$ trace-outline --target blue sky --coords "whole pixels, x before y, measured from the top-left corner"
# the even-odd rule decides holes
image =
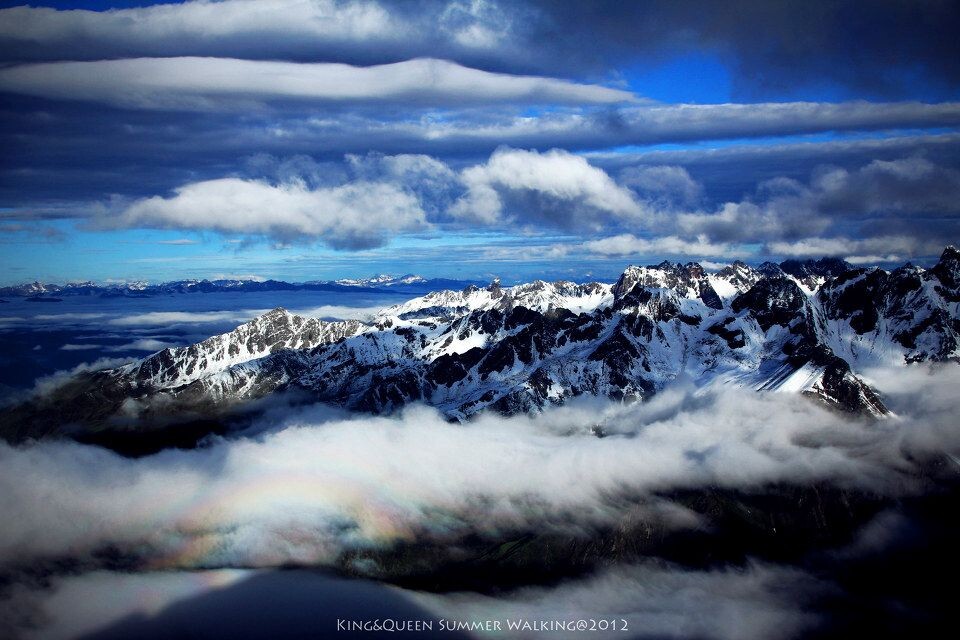
[[[367,0],[264,3],[228,0],[202,3],[68,2],[0,3],[0,146],[0,282],[251,276],[302,280],[413,272],[431,276],[503,279],[613,277],[628,263],[698,260],[708,264],[837,254],[856,263],[927,262],[960,237],[960,57],[955,36],[959,13],[953,3],[652,2],[648,3],[455,0],[396,3]]]

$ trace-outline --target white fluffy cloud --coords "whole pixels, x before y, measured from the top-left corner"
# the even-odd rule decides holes
[[[450,167],[440,160],[424,154],[406,154],[388,155],[373,153],[364,155],[350,154],[346,156],[347,162],[352,170],[362,178],[387,177],[399,180],[420,182],[427,181],[448,181],[456,179],[456,174]]]
[[[79,351],[99,349],[104,345],[90,343],[82,344],[76,344],[69,343],[63,344],[60,348],[60,350],[67,351]]]
[[[365,155],[346,155],[347,164],[357,180],[385,181],[400,185],[406,190],[416,195],[424,209],[431,217],[440,217],[454,201],[462,189],[459,175],[445,163],[428,155],[418,154],[407,154],[387,155],[375,153],[369,153]]]
[[[34,63],[0,69],[0,90],[48,98],[84,100],[144,109],[206,109],[230,107],[245,109],[260,102],[296,101],[317,102],[391,102],[437,106],[497,103],[614,103],[634,100],[634,95],[627,91],[536,76],[518,76],[487,72],[436,59],[419,59],[367,67],[360,67],[337,63],[300,63],[219,58],[176,57]]]
[[[208,229],[220,232],[270,236],[290,241],[299,239],[320,240],[335,248],[357,249],[382,245],[393,234],[424,229],[427,225],[425,213],[414,196],[392,184],[371,182],[355,182],[335,187],[311,189],[299,182],[275,185],[259,181],[225,178],[189,184],[178,189],[173,197],[167,198],[156,196],[138,201],[125,208],[117,219],[105,219],[106,224],[184,229]]]
[[[176,346],[174,343],[166,342],[153,338],[142,338],[127,343],[111,346],[106,350],[115,352],[130,351],[140,351],[155,352],[170,347]]]
[[[451,209],[456,218],[491,224],[513,215],[522,216],[529,222],[542,222],[561,227],[601,228],[604,222],[611,219],[640,221],[644,215],[644,209],[631,192],[618,184],[602,170],[589,164],[585,159],[560,149],[555,149],[542,153],[532,150],[501,148],[492,154],[487,162],[464,170],[461,177],[468,191]]]
[[[527,229],[543,227],[597,232],[609,225],[644,223],[648,217],[647,207],[634,193],[582,158],[561,150],[540,152],[501,148],[482,164],[472,165],[458,173],[437,158],[415,154],[384,155],[374,154],[345,156],[348,171],[339,184],[325,184],[313,175],[320,167],[312,167],[305,176],[287,172],[280,181],[223,178],[182,185],[171,197],[153,196],[118,207],[104,206],[99,222],[106,227],[148,227],[210,230],[226,233],[266,236],[286,242],[299,239],[319,240],[335,248],[354,249],[380,246],[396,234],[420,231],[437,222],[480,225],[504,225]],[[662,186],[661,193],[674,190],[670,184]]]

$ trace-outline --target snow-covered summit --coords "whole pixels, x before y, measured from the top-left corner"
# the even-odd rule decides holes
[[[600,283],[578,284],[566,281],[546,282],[539,280],[510,287],[501,287],[498,278],[485,287],[469,286],[460,291],[448,290],[433,292],[421,297],[383,309],[378,315],[382,317],[396,316],[402,318],[422,317],[445,318],[472,312],[493,309],[504,311],[520,306],[543,313],[560,308],[577,313],[588,313],[612,302],[611,285]]]
[[[395,276],[387,274],[379,274],[369,278],[349,279],[339,279],[334,281],[337,285],[359,287],[391,287],[399,285],[408,285],[427,282],[427,279],[422,276],[412,274],[408,274],[400,276]]]

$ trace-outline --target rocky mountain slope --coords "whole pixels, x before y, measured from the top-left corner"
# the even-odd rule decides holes
[[[162,424],[220,415],[285,390],[360,411],[387,412],[413,402],[429,403],[454,419],[464,419],[484,409],[512,413],[533,411],[584,394],[627,401],[648,398],[681,377],[699,384],[731,384],[758,390],[803,393],[841,411],[877,416],[887,413],[881,398],[856,373],[871,365],[960,360],[960,251],[950,246],[931,270],[907,265],[892,271],[853,267],[835,260],[762,264],[756,268],[737,262],[713,274],[696,263],[628,267],[615,284],[537,281],[512,287],[486,286],[434,292],[381,311],[373,322],[327,322],[299,317],[278,308],[230,332],[184,348],[167,349],[120,368],[78,375],[55,390],[0,414],[0,433],[9,440],[92,429],[132,427],[145,430]]]

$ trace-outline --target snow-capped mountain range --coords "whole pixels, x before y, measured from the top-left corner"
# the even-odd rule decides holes
[[[464,419],[486,408],[506,413],[530,412],[585,394],[621,400],[646,399],[682,377],[698,384],[729,384],[758,390],[803,393],[839,410],[876,416],[888,413],[882,399],[858,374],[872,365],[906,365],[922,361],[960,361],[960,251],[949,246],[932,269],[906,265],[894,270],[854,268],[839,260],[768,263],[755,268],[738,261],[712,274],[696,263],[628,267],[615,284],[537,281],[505,288],[497,280],[484,287],[437,291],[379,311],[373,322],[330,322],[300,317],[278,308],[230,332],[188,347],[166,349],[120,368],[78,375],[55,391],[6,411],[0,418],[0,433],[12,440],[58,433],[69,423],[86,428],[135,423],[138,427],[222,414],[285,390],[360,411],[387,412],[417,401],[434,406],[453,419]]]

